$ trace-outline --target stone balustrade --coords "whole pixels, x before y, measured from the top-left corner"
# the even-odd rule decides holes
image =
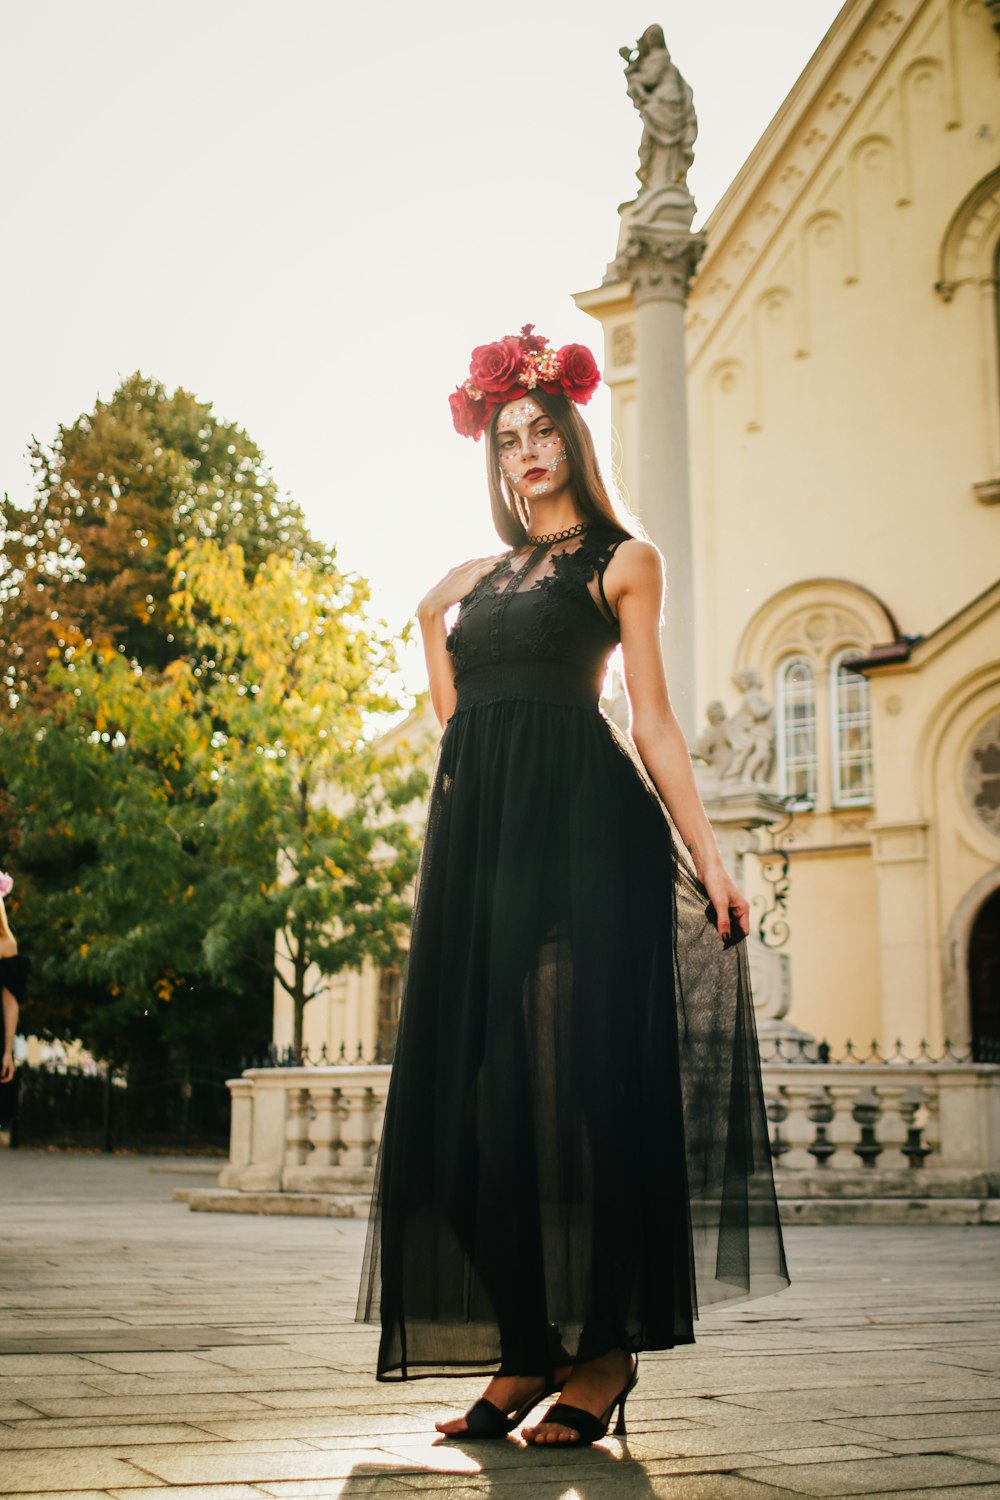
[[[369,1189],[381,1130],[390,1073],[389,1065],[350,1065],[250,1068],[229,1084],[232,1100],[230,1160],[220,1176],[220,1186],[250,1192],[361,1192]]]
[[[856,1196],[997,1196],[1000,1191],[1000,1066],[952,1061],[923,1064],[772,1062],[762,1066],[778,1192],[784,1198]],[[251,1068],[232,1081],[231,1157],[220,1177],[220,1187],[250,1193],[365,1195],[371,1187],[391,1068],[383,1063]]]

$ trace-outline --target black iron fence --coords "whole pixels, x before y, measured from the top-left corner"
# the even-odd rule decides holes
[[[0,1088],[0,1129],[10,1130],[11,1146],[49,1146],[117,1150],[227,1153],[229,1141],[229,1096],[225,1080],[239,1074],[244,1063],[230,1070],[197,1063],[159,1069],[87,1069],[62,1065],[17,1068],[13,1082]]]
[[[915,1066],[934,1064],[1000,1063],[1000,1041],[979,1039],[973,1046],[956,1045],[946,1038],[936,1049],[924,1040],[908,1048],[900,1040],[884,1050],[875,1039],[866,1045],[849,1040],[837,1050],[825,1039],[766,1036],[760,1039],[761,1062],[769,1064],[777,1062],[846,1065],[900,1063]],[[325,1044],[316,1050],[305,1046],[299,1053],[292,1047],[273,1047],[243,1064],[248,1067],[343,1066],[384,1064],[392,1062],[392,1050],[386,1054],[378,1041],[372,1052],[367,1055],[361,1043],[349,1051],[343,1043],[331,1051]]]

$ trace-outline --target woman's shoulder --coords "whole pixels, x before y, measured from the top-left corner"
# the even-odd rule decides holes
[[[649,539],[622,532],[613,554],[612,563],[615,567],[616,572],[645,573],[661,572],[663,564],[662,555],[658,547]]]

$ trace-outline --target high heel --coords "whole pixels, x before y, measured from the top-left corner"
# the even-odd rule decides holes
[[[465,1413],[466,1429],[441,1435],[454,1440],[470,1439],[503,1439],[519,1425],[539,1402],[555,1392],[559,1387],[554,1379],[545,1382],[541,1388],[512,1413],[502,1411],[483,1396]]]
[[[539,1425],[550,1423],[573,1429],[578,1433],[576,1438],[558,1439],[550,1444],[547,1440],[532,1439],[532,1445],[559,1448],[591,1445],[606,1435],[614,1410],[618,1407],[618,1416],[614,1431],[615,1436],[626,1437],[625,1407],[626,1399],[638,1382],[638,1355],[635,1355],[630,1377],[623,1388],[615,1396],[603,1414],[599,1417],[581,1408],[558,1402],[549,1409]]]

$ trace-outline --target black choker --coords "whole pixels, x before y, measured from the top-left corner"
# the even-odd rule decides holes
[[[575,536],[585,530],[589,523],[586,520],[566,529],[555,533],[539,535],[526,534],[527,541],[533,545],[549,543]]]

